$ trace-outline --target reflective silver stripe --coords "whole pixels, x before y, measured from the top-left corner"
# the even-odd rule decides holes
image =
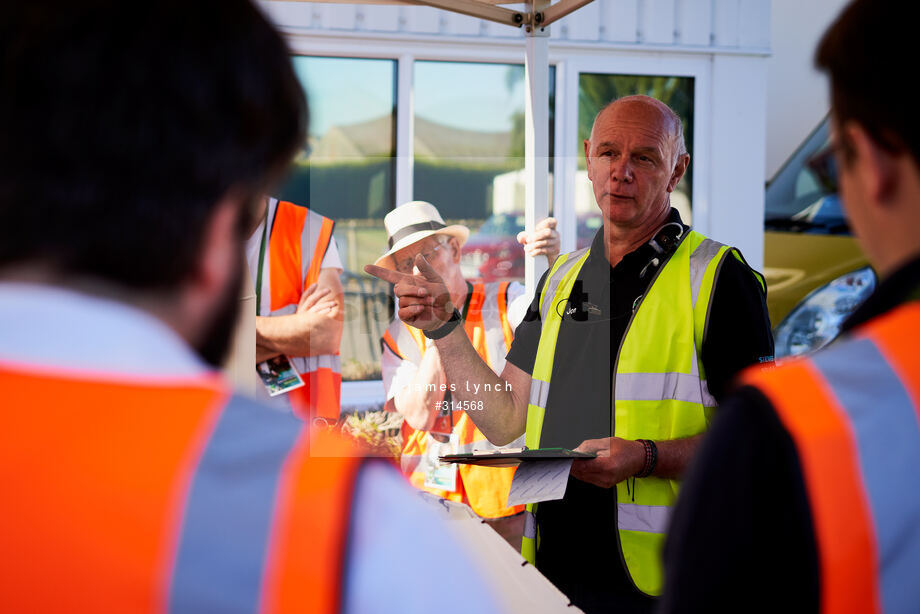
[[[301,232],[301,251],[302,277],[305,277],[310,267],[319,242],[320,236],[323,226],[323,216],[308,208],[308,213],[305,217],[304,224],[304,228]],[[328,243],[326,249],[321,256],[322,259],[328,249]]]
[[[401,470],[406,474],[414,472],[420,463],[422,457],[418,455],[410,455],[402,454],[400,460]]]
[[[704,407],[718,407],[718,402],[710,392],[708,388],[708,384],[707,380],[700,380],[700,386],[703,403]]]
[[[526,510],[524,514],[525,520],[523,536],[530,539],[536,539],[537,533],[537,529],[535,517],[535,514]]]
[[[337,373],[340,372],[340,357],[337,355],[321,355],[317,357],[318,359],[318,367],[330,369]]]
[[[882,612],[917,611],[916,571],[920,562],[920,534],[915,527],[920,509],[920,497],[914,489],[906,486],[916,480],[914,472],[920,461],[920,432],[917,421],[917,400],[905,385],[916,372],[910,363],[892,360],[892,356],[870,339],[861,338],[836,344],[813,358],[813,363],[830,386],[842,410],[840,418],[846,417],[845,437],[855,444],[854,459],[860,470],[864,495],[870,511],[867,530],[875,542],[881,565],[879,587]],[[857,538],[840,536],[845,545]],[[917,330],[909,327],[905,332]]]
[[[340,373],[340,357],[337,355],[322,355],[318,356],[302,357],[303,365],[303,373],[309,373],[321,368],[329,369],[336,373]]]
[[[587,252],[589,248],[584,248],[568,254],[567,259],[545,283],[546,290],[544,296],[544,300],[540,307],[541,319],[544,323],[546,321],[551,307],[554,301],[556,292],[560,284],[567,274],[578,262],[581,257]]]
[[[696,376],[680,373],[671,372],[667,373],[616,373],[616,401],[659,401],[671,399],[693,403],[699,403],[705,406],[715,406],[716,402],[709,392],[707,387]]]
[[[668,506],[651,506],[623,503],[618,503],[618,529],[661,534],[665,533],[669,523],[672,508]]]
[[[529,403],[531,404],[545,409],[548,398],[550,383],[542,381],[536,378],[532,378]]]
[[[491,282],[484,285],[484,297],[481,312],[488,356],[487,364],[498,374],[502,373],[505,363],[505,357],[507,353],[498,300],[501,282]]]
[[[693,252],[690,257],[690,268],[692,305],[695,307],[706,270],[710,262],[717,256],[719,251],[725,245],[707,238],[702,241]]]

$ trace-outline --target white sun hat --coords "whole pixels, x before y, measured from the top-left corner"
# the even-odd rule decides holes
[[[389,250],[374,263],[384,268],[395,270],[395,264],[391,255],[402,249],[435,234],[441,234],[456,238],[461,246],[466,242],[469,234],[469,228],[461,225],[446,225],[436,207],[430,203],[423,201],[412,201],[397,207],[385,216],[384,222],[388,237]]]

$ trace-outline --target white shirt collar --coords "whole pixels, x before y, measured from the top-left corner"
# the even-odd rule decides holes
[[[196,377],[212,371],[173,329],[147,312],[123,303],[54,286],[13,282],[0,282],[0,362],[16,366],[59,369],[143,377]]]

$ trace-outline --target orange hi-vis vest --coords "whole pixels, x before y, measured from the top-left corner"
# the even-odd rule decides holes
[[[295,314],[303,291],[318,280],[322,262],[332,238],[334,222],[304,207],[289,202],[279,201],[274,214],[270,219],[269,260],[268,274],[262,279],[263,291],[267,288],[270,295],[270,316]],[[305,386],[287,393],[295,413],[303,419],[324,418],[337,421],[340,411],[341,378],[339,353],[332,355],[320,355],[290,358],[304,379]]]
[[[429,457],[429,447],[434,441],[430,432],[416,430],[404,423],[401,468],[414,486],[448,500],[466,503],[480,516],[486,518],[499,518],[522,512],[525,506],[505,507],[515,468],[493,468],[460,464],[456,491],[447,491],[425,486],[425,477],[435,460]],[[509,282],[484,284],[480,283],[473,284],[463,327],[477,352],[490,367],[499,371],[513,339],[513,330],[507,315],[507,294]],[[437,419],[431,432],[450,436],[452,422],[457,444],[456,453],[468,453],[474,450],[498,449],[476,427],[466,411],[457,410]],[[383,343],[400,358],[418,363],[426,349],[426,342],[422,332],[401,322],[395,322],[383,337]],[[523,438],[508,446],[523,446]],[[400,340],[390,331],[395,329]]]
[[[820,586],[820,608],[823,613],[917,612],[920,607],[920,489],[916,478],[920,460],[920,352],[916,349],[920,335],[920,304],[913,301],[854,329],[852,335],[810,358],[796,361],[769,372],[746,371],[742,383],[757,387],[770,400],[796,447],[808,496],[817,545]]]
[[[248,400],[233,396],[212,376],[181,379],[120,376],[117,381],[95,374],[64,373],[2,363],[0,369],[1,410],[4,424],[0,432],[0,482],[4,489],[0,511],[0,602],[5,612],[339,612],[353,489],[362,461],[330,443],[341,455],[311,453],[305,424],[290,414],[269,411]]]

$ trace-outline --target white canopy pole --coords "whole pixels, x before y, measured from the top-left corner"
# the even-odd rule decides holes
[[[549,110],[548,106],[549,92],[548,47],[549,33],[548,28],[540,28],[531,23],[526,25],[525,83],[527,87],[525,103],[525,229],[532,233],[537,222],[548,216],[548,172]],[[547,269],[546,258],[528,256],[525,260],[525,281],[527,294],[532,295],[540,278]],[[530,15],[539,14],[550,4],[549,0],[529,0]]]

